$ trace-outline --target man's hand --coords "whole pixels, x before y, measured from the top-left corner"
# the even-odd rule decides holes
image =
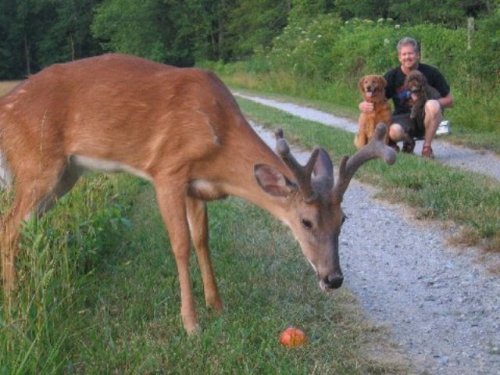
[[[374,104],[370,102],[364,101],[362,101],[359,105],[358,107],[360,111],[365,113],[370,112],[372,112],[374,109]]]

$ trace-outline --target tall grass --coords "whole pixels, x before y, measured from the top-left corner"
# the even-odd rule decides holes
[[[73,329],[86,298],[84,292],[94,280],[92,275],[93,271],[108,249],[120,242],[120,235],[126,229],[127,221],[121,214],[130,203],[131,195],[137,188],[136,184],[119,179],[102,176],[85,183],[78,184],[69,198],[65,198],[54,210],[43,219],[30,221],[24,226],[21,247],[21,255],[17,264],[19,289],[16,294],[16,303],[11,313],[4,310],[5,304],[1,304],[0,343],[0,374],[60,373],[66,364],[65,351],[74,334]],[[0,210],[5,211],[7,204],[6,194],[2,194]],[[127,199],[117,195],[118,190],[126,194]]]
[[[83,183],[42,220],[29,223],[24,230],[23,250],[18,263],[20,273],[17,309],[0,323],[0,374],[147,374],[158,373],[181,374],[319,374],[406,373],[407,366],[383,340],[383,333],[364,320],[357,308],[355,299],[345,289],[328,296],[320,292],[313,274],[288,230],[267,214],[237,199],[214,203],[209,205],[212,257],[225,307],[225,313],[219,317],[202,306],[203,291],[195,260],[192,259],[193,286],[203,331],[196,337],[186,337],[179,315],[179,292],[175,264],[155,201],[153,187],[126,176],[98,176]],[[307,346],[287,350],[278,343],[279,332],[290,325],[300,326],[308,335]],[[367,347],[375,348],[377,360],[368,354]],[[3,208],[6,195],[0,194]]]

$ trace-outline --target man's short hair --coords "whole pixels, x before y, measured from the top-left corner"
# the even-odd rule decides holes
[[[419,45],[417,41],[413,38],[409,37],[404,37],[399,41],[397,45],[397,49],[398,53],[400,52],[401,48],[405,45],[410,45],[414,47],[415,52],[420,53]]]

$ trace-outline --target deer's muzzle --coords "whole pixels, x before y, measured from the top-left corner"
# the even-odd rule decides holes
[[[340,273],[335,273],[327,276],[320,280],[320,286],[322,290],[326,290],[335,289],[341,287],[344,278],[342,274]]]

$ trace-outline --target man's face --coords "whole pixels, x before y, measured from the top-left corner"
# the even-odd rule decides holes
[[[411,70],[415,68],[419,60],[419,54],[417,53],[412,45],[403,45],[400,50],[398,54],[398,57],[402,67],[406,69]]]

